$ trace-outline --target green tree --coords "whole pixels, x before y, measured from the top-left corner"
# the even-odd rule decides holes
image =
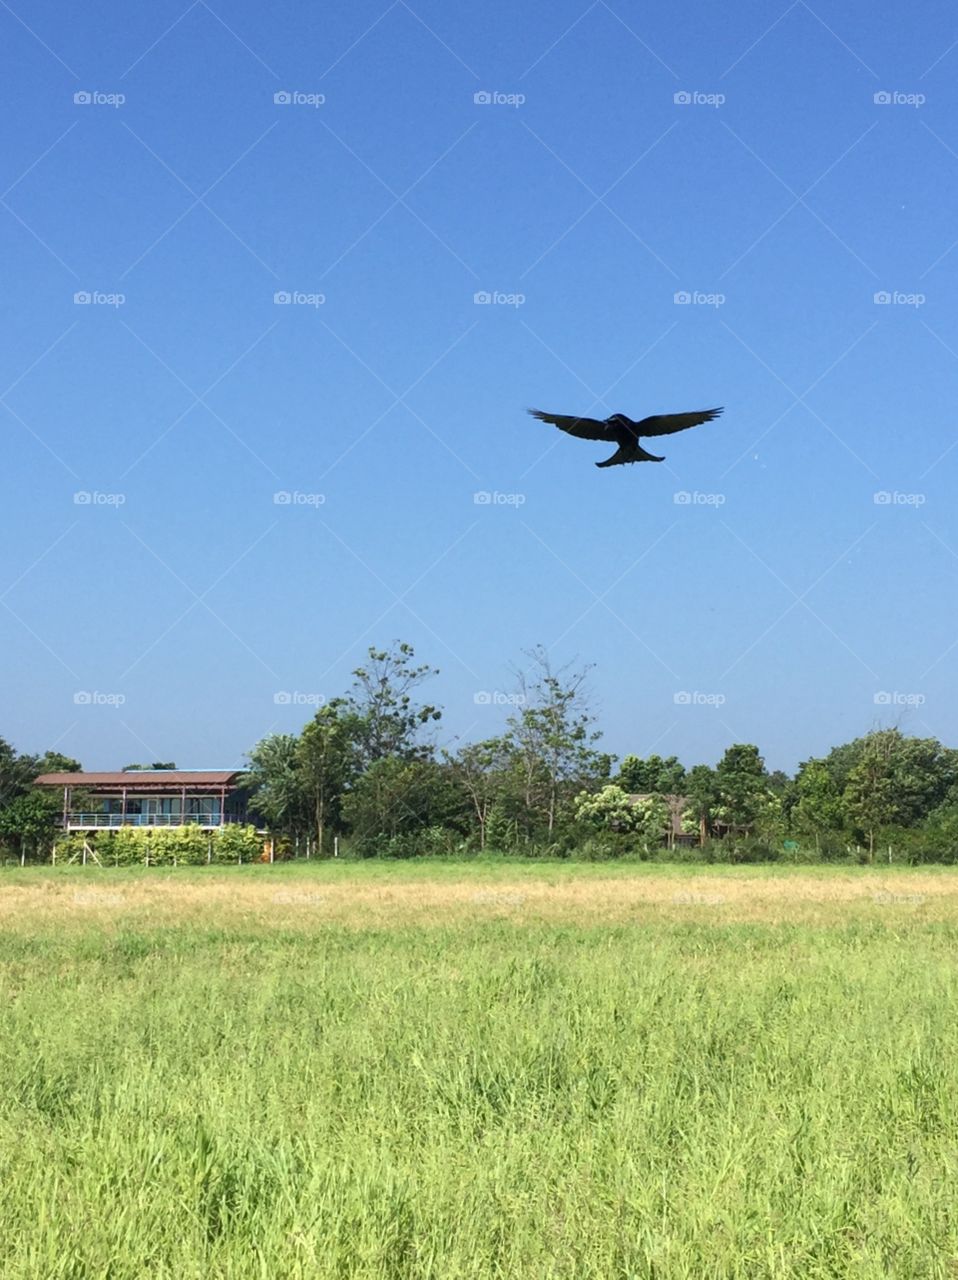
[[[372,762],[343,799],[343,818],[353,834],[358,850],[363,857],[385,852],[414,853],[416,838],[428,828],[453,828],[462,807],[458,791],[447,771],[432,760],[387,756]]]
[[[668,795],[682,794],[686,771],[680,761],[674,755],[664,759],[656,753],[644,760],[634,755],[628,755],[623,759],[616,783],[629,793]]]
[[[27,792],[40,771],[36,757],[19,754],[11,744],[0,738],[0,806],[8,804],[18,796]]]
[[[683,816],[683,828],[690,833],[698,830],[700,847],[712,833],[711,825],[713,812],[718,804],[718,796],[716,772],[709,766],[702,764],[693,767],[686,776],[683,788],[687,801]]]
[[[511,763],[509,744],[503,738],[492,738],[461,747],[455,755],[445,757],[453,779],[465,795],[478,826],[480,849],[486,849],[489,821],[497,805],[502,799]]]
[[[347,703],[356,716],[359,756],[364,767],[384,758],[425,759],[432,755],[432,745],[422,740],[422,731],[429,723],[438,721],[443,713],[435,705],[415,701],[414,694],[419,687],[439,672],[426,664],[416,665],[413,646],[395,641],[389,650],[368,649],[368,663],[354,671],[354,681]]]
[[[715,795],[712,817],[733,831],[747,835],[751,833],[760,819],[767,818],[774,805],[766,769],[758,747],[751,744],[735,744],[727,749],[715,770]]]
[[[298,739],[292,734],[274,734],[262,739],[250,753],[246,783],[251,791],[249,808],[261,815],[272,831],[294,836],[307,829],[309,822],[307,797],[301,770]]]
[[[868,736],[860,758],[849,772],[842,798],[845,812],[851,824],[865,835],[868,845],[869,860],[873,860],[877,830],[891,825],[902,815],[901,797],[896,781],[894,731],[879,731]]]
[[[46,751],[36,762],[36,768],[37,776],[50,773],[65,773],[82,772],[82,764],[77,760],[55,751]]]
[[[22,863],[30,851],[41,856],[48,849],[57,825],[57,813],[51,797],[45,796],[38,789],[18,795],[0,810],[0,838],[11,842]]]
[[[844,826],[845,814],[842,801],[842,794],[826,762],[821,759],[811,759],[800,766],[794,785],[794,801],[790,810],[791,825],[797,834],[814,837],[816,849],[821,849],[822,835],[839,832]]]
[[[895,727],[876,731],[833,750],[823,762],[840,793],[844,824],[850,826],[868,842],[869,854],[873,856],[876,837],[881,828],[895,825],[904,828],[915,828],[948,799],[958,784],[958,752],[943,746],[936,738],[908,737]]]
[[[636,833],[648,839],[661,839],[667,832],[670,814],[667,803],[659,796],[649,795],[637,800],[630,799],[630,795],[617,784],[607,784],[595,793],[582,792],[575,799],[575,812],[578,820],[601,829],[619,833]]]
[[[359,768],[359,745],[362,727],[359,717],[343,699],[334,699],[320,708],[313,719],[305,726],[297,744],[295,762],[297,782],[301,786],[305,803],[309,806],[316,835],[318,856],[324,856],[326,829],[341,830],[342,800],[348,788],[357,776]]]
[[[585,685],[589,667],[573,670],[569,665],[555,671],[545,648],[540,645],[528,654],[532,663],[532,675],[520,675],[519,711],[509,719],[506,738],[513,761],[513,772],[520,784],[527,820],[542,823],[551,838],[565,805],[569,807],[578,791],[600,779],[608,768],[609,758],[596,751],[594,745],[602,735],[593,729],[595,718],[589,706]]]

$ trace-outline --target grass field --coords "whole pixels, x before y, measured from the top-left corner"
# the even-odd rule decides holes
[[[34,869],[0,874],[0,1163],[0,1270],[5,1280],[249,1277],[583,1278],[958,1277],[958,873],[939,870],[681,868],[488,862],[475,864],[357,864],[161,870]]]

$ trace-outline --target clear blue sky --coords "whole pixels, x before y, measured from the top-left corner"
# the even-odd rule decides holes
[[[146,6],[15,2],[0,9],[6,137],[0,216],[3,287],[0,641],[4,672],[0,732],[24,751],[57,747],[93,769],[168,757],[183,767],[230,767],[266,732],[297,729],[312,713],[307,699],[338,694],[370,644],[405,638],[442,671],[431,692],[446,708],[442,741],[496,733],[507,711],[476,693],[510,692],[521,651],[541,641],[557,661],[586,660],[608,750],[713,762],[731,741],[757,741],[771,767],[786,767],[883,723],[958,743],[955,629],[958,336],[958,17],[951,6],[920,0],[892,19],[864,0],[722,6],[572,2],[452,6],[433,0],[333,3],[159,0]],[[725,404],[722,420],[662,442],[667,464],[595,470],[607,447],[568,438],[526,417],[524,409],[637,416]],[[276,304],[278,291],[314,299]]]

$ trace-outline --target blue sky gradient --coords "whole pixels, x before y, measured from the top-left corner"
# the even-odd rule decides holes
[[[5,65],[0,90],[9,131],[0,208],[3,290],[0,640],[6,675],[0,732],[24,751],[55,747],[93,768],[172,758],[182,767],[231,767],[267,731],[298,729],[316,699],[342,692],[369,644],[404,638],[442,671],[430,694],[445,705],[443,743],[497,733],[508,709],[481,694],[510,691],[524,650],[541,641],[557,661],[593,661],[591,686],[608,750],[713,762],[732,741],[757,741],[771,766],[787,768],[882,723],[958,743],[954,390],[957,382],[958,16],[946,5],[919,0],[899,23],[862,1],[700,6],[498,2],[464,9],[430,0],[257,6],[245,0],[76,7],[40,1],[0,8]],[[567,438],[525,416],[526,406],[599,416],[687,410],[725,404],[722,420],[661,442],[667,463],[596,471],[606,446]]]

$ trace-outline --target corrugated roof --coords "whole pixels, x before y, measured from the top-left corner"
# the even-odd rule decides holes
[[[232,785],[242,771],[238,770],[218,771],[186,770],[132,770],[113,772],[77,772],[49,773],[38,776],[34,784],[41,786],[102,787],[125,787],[132,790],[176,789],[202,787],[219,787]]]

